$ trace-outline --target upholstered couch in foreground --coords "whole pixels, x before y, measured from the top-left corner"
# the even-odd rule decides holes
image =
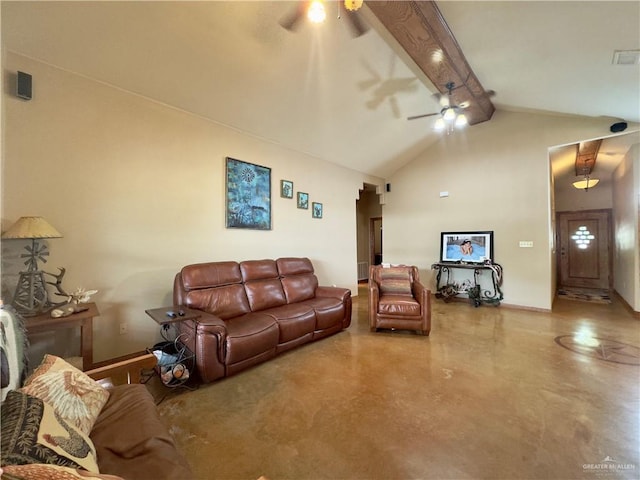
[[[2,342],[2,388],[3,399],[1,411],[1,438],[2,480],[91,478],[108,480],[191,479],[193,475],[185,459],[177,449],[169,432],[158,415],[153,398],[144,385],[139,383],[141,369],[151,369],[156,363],[155,355],[148,354],[83,373],[59,357],[46,355],[40,366],[23,382],[24,363],[20,342]],[[19,316],[3,308],[0,312],[3,332],[20,331]],[[107,378],[123,384],[104,386],[96,381]]]
[[[196,355],[197,370],[202,381],[210,382],[222,377],[229,376],[274,357],[278,354],[312,341],[326,337],[350,326],[352,307],[351,291],[345,288],[320,286],[309,258],[280,258],[276,260],[261,260],[217,262],[187,265],[176,275],[174,285],[174,303],[202,311],[202,315],[196,321],[188,320],[178,324],[183,341]]]

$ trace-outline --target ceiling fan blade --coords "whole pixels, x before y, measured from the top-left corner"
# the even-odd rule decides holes
[[[279,23],[282,27],[290,31],[294,31],[300,24],[300,21],[305,18],[308,7],[308,1],[300,1],[295,9],[288,14],[282,17]]]
[[[361,19],[357,12],[345,10],[344,14],[350,27],[352,33],[354,37],[358,37],[362,35],[367,32],[369,28]]]
[[[434,112],[436,113],[425,114],[414,116],[407,117],[407,120],[412,120],[427,117],[437,115],[441,113],[439,112]]]

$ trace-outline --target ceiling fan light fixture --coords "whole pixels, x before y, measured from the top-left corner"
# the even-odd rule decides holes
[[[434,125],[434,130],[438,131],[442,131],[445,129],[446,125],[444,119],[441,117],[437,119]]]
[[[454,109],[455,108],[446,108],[442,116],[443,116],[444,120],[447,121],[453,121],[456,117],[456,113]]]
[[[456,117],[455,124],[456,127],[461,127],[466,126],[468,122],[466,117],[463,112]]]
[[[326,12],[323,4],[321,0],[313,0],[310,5],[307,14],[309,20],[314,23],[322,23],[326,18]]]
[[[345,0],[344,3],[346,9],[350,11],[356,11],[361,8],[363,4],[363,0]]]

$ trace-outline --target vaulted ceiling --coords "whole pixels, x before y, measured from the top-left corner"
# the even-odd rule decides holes
[[[2,2],[3,48],[138,94],[312,156],[385,178],[439,138],[432,130],[433,117],[407,122],[406,117],[440,110],[432,94],[443,90],[444,79],[465,87],[455,92],[460,101],[470,101],[469,115],[473,122],[500,109],[607,117],[640,123],[640,65],[612,65],[613,51],[640,49],[640,2],[577,1],[557,2],[504,1],[496,2],[367,2],[358,15],[372,30],[353,39],[344,18],[337,18],[337,4],[328,2],[328,20],[322,25],[303,24],[295,33],[283,29],[277,22],[299,4],[284,1],[174,2]],[[448,65],[437,70],[431,80],[427,74],[431,59],[424,48],[439,40]],[[441,33],[450,30],[456,41],[430,38],[428,18],[435,16],[434,5],[442,15]],[[635,136],[608,146],[606,139],[599,151],[618,155],[639,139]],[[37,96],[39,78],[34,78],[34,101]],[[484,91],[490,89],[498,93],[490,100]],[[466,67],[460,60],[458,50],[466,59]]]

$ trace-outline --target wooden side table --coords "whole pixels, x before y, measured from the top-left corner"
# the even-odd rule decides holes
[[[190,320],[195,320],[201,316],[201,312],[198,310],[188,308],[184,306],[175,305],[177,306],[156,308],[144,310],[157,324],[162,326],[168,324]],[[168,312],[173,312],[176,316],[167,316]]]
[[[187,345],[181,342],[177,326],[179,322],[191,320],[196,321],[201,316],[202,312],[194,309],[190,309],[185,306],[179,305],[144,310],[161,328],[163,332],[162,336],[167,341],[169,341],[164,332],[173,326],[176,339],[172,341],[178,353],[177,360],[173,363],[159,363],[157,370],[163,384],[168,387],[184,387],[188,389],[193,389],[198,387],[196,385],[192,387],[188,386],[189,380],[193,383],[193,374],[197,368],[195,347],[192,352]],[[185,365],[188,370],[189,375],[186,377],[174,377],[175,373],[171,371],[173,367],[185,368]],[[163,376],[168,373],[169,375],[168,379]]]
[[[93,364],[93,318],[100,315],[95,303],[86,303],[87,310],[72,314],[66,317],[52,318],[50,312],[31,317],[24,317],[25,325],[28,333],[35,333],[53,331],[64,328],[73,328],[80,327],[81,331],[80,345],[81,353],[83,360],[83,370],[88,370],[92,368]]]

